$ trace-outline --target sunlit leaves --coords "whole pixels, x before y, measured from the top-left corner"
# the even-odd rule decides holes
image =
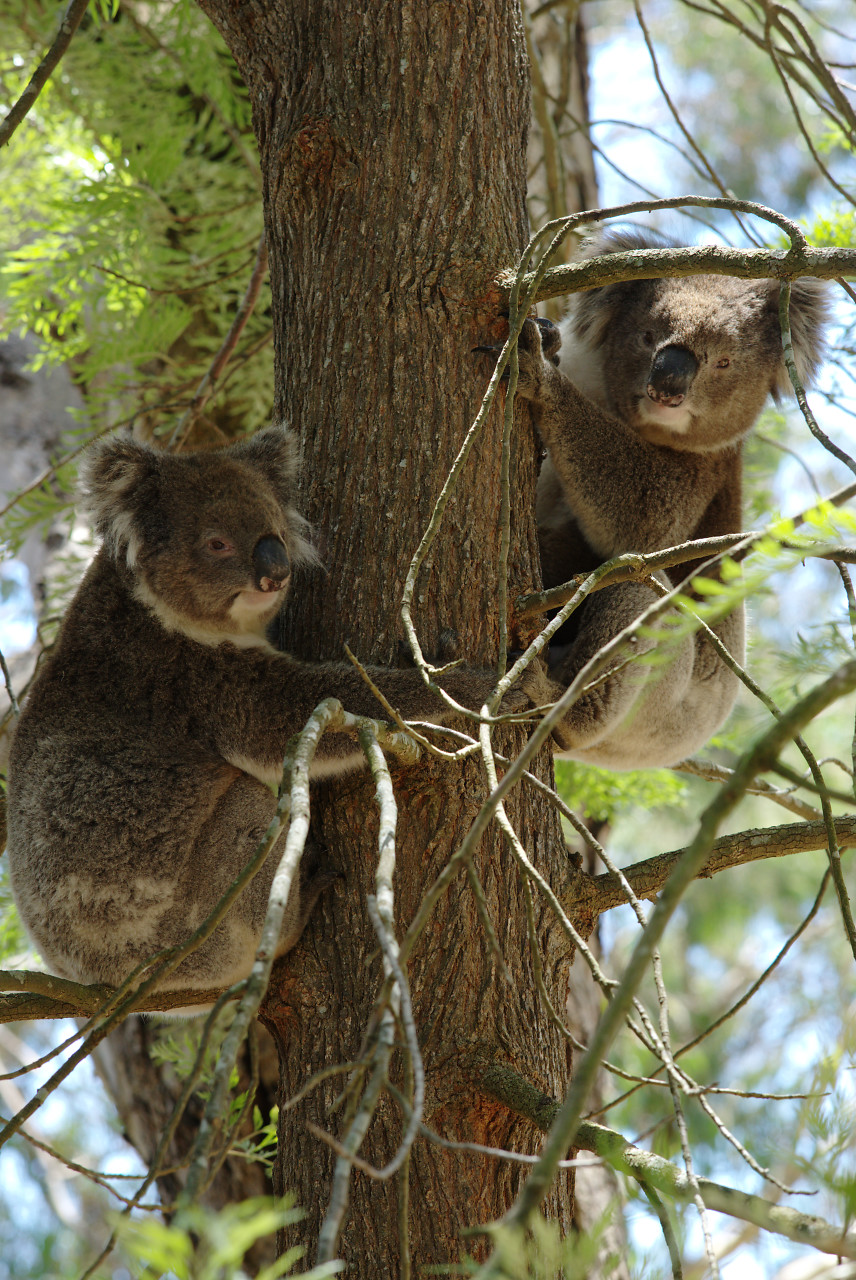
[[[135,420],[144,435],[168,434],[184,413],[231,324],[249,278],[262,226],[258,165],[247,97],[219,35],[191,0],[151,9],[101,0],[96,22],[83,23],[58,71],[4,153],[4,216],[0,230],[0,336],[21,328],[39,336],[42,351],[35,361],[65,362],[85,396],[89,432]],[[198,427],[202,438],[219,440],[255,427],[269,417],[272,398],[269,297],[266,285],[229,368]],[[44,31],[29,14],[0,13],[0,84],[0,98],[11,102],[21,90],[21,78],[53,22],[53,14],[42,15]],[[55,519],[74,483],[74,464],[13,508],[0,532],[13,547],[31,527]],[[73,454],[82,440],[62,440],[57,456]]]
[[[130,1255],[156,1274],[172,1274],[179,1280],[237,1280],[247,1274],[242,1266],[245,1255],[256,1241],[300,1220],[305,1214],[293,1206],[293,1198],[256,1197],[215,1210],[197,1205],[182,1211],[168,1225],[153,1219],[142,1221],[120,1220],[121,1240]],[[303,1248],[293,1246],[274,1262],[257,1272],[257,1280],[274,1280],[291,1272],[303,1255]],[[334,1262],[300,1274],[307,1279],[318,1280],[339,1273],[344,1263]]]
[[[621,772],[597,768],[568,760],[557,759],[555,763],[557,790],[569,806],[586,812],[595,821],[610,821],[617,813],[637,806],[646,811],[669,805],[679,805],[687,792],[682,778],[668,770],[644,770]]]

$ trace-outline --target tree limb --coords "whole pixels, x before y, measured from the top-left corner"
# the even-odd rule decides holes
[[[98,984],[89,986],[52,978],[48,975],[36,972],[18,971],[0,971],[0,990],[10,991],[14,990],[15,994],[0,994],[0,1024],[43,1019],[86,1018],[93,1016],[115,992],[115,988]],[[191,1005],[209,1005],[223,993],[219,988],[189,991],[159,992],[148,995],[126,1012],[166,1012]],[[61,984],[65,989],[62,995],[50,995],[43,988],[45,979]]]
[[[762,778],[758,778],[747,790],[747,794],[758,795],[771,801],[810,821],[821,818],[821,811],[798,797],[789,790],[781,790]],[[726,782],[731,776],[731,770],[712,761],[699,758],[688,758],[671,767],[673,771],[684,773],[718,783]]]
[[[685,196],[666,200],[637,201],[607,209],[590,210],[563,220],[570,227],[634,213],[680,208],[685,206],[723,209],[754,214],[778,225],[792,239],[789,250],[745,249],[706,246],[657,248],[607,254],[547,269],[531,298],[528,291],[536,284],[536,272],[528,272],[520,282],[521,292],[530,304],[567,294],[619,282],[647,279],[676,278],[699,274],[718,274],[750,279],[774,278],[784,280],[807,275],[823,279],[833,279],[856,272],[856,248],[819,248],[808,245],[799,229],[774,211],[753,202],[710,197]],[[506,297],[512,292],[512,280],[503,278],[497,285]]]
[[[653,571],[734,552],[734,559],[741,560],[751,551],[754,543],[770,533],[766,530],[729,533],[718,537],[692,540],[676,546],[645,554],[629,552],[613,558],[611,571],[592,585],[591,590],[596,591],[617,583],[646,580]],[[591,574],[581,573],[568,581],[544,591],[519,595],[514,604],[517,619],[522,620],[563,606],[589,578]],[[790,518],[795,526],[804,523],[809,510],[815,509],[823,501],[839,507],[856,496],[856,484],[850,484],[817,501],[811,507]],[[841,559],[851,562],[854,552],[848,548],[832,549],[821,543],[817,552],[810,546],[798,545],[805,556],[817,555],[821,558]],[[783,546],[789,545],[788,539],[780,539]]]
[[[707,1208],[756,1225],[763,1229],[827,1253],[856,1259],[856,1232],[829,1223],[824,1220],[699,1177],[698,1187]],[[574,1146],[595,1153],[618,1171],[635,1178],[672,1199],[687,1202],[693,1198],[688,1176],[671,1162],[631,1144],[618,1132],[584,1120],[576,1131]],[[508,1066],[488,1058],[477,1059],[473,1063],[475,1080],[482,1093],[530,1120],[544,1133],[549,1131],[561,1105],[556,1100],[543,1093]]]
[[[827,830],[823,819],[760,829],[751,829],[714,840],[708,860],[695,878],[709,878],[721,871],[758,860],[785,856],[825,848],[827,841]],[[566,907],[577,917],[592,918],[628,901],[616,875],[604,874],[581,878],[574,883],[573,902],[565,902]],[[650,900],[657,895],[686,851],[682,849],[642,860],[622,870],[638,898]],[[840,849],[856,847],[856,814],[834,818],[836,835]]]
[[[70,44],[88,6],[88,0],[71,0],[63,16],[53,42],[19,98],[0,125],[0,146],[6,145],[34,104],[50,76],[56,68]]]

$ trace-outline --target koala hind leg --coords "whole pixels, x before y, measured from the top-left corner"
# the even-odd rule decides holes
[[[665,648],[663,664],[646,662],[644,657],[661,644],[656,635],[638,636],[590,683],[594,686],[577,699],[554,734],[560,754],[605,768],[622,769],[657,766],[675,762],[695,747],[686,743],[692,693],[697,646],[691,636]],[[590,659],[645,610],[657,598],[651,589],[640,584],[620,584],[597,593],[580,608],[577,638],[562,653],[550,674],[558,695],[571,683]]]
[[[184,884],[174,895],[178,905],[192,899],[196,908],[189,919],[186,906],[174,906],[161,923],[160,945],[183,941],[213,908],[251,858],[276,811],[277,799],[263,784],[245,774],[238,774],[219,800],[204,828],[198,834],[196,846],[183,871]],[[227,986],[250,973],[261,935],[272,885],[289,833],[284,828],[262,866],[210,937],[187,957],[163,985],[174,988]],[[323,848],[308,839],[301,864],[292,883],[284,912],[276,954],[281,956],[296,944],[321,892],[338,877]]]

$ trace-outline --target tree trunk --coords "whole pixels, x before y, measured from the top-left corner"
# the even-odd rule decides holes
[[[278,413],[301,434],[304,462],[299,506],[316,527],[326,572],[296,585],[286,628],[287,647],[308,659],[341,658],[345,641],[367,661],[391,663],[401,634],[397,610],[407,566],[487,382],[485,365],[469,349],[500,329],[496,272],[514,262],[526,240],[525,149],[529,107],[527,68],[518,7],[507,0],[471,0],[453,5],[407,0],[374,3],[230,3],[201,0],[235,56],[251,97],[264,177],[274,313]],[[479,1095],[470,1070],[473,1051],[495,1052],[549,1092],[563,1094],[570,1066],[566,1042],[547,1021],[533,978],[520,877],[498,832],[489,833],[475,860],[513,983],[506,984],[492,961],[466,877],[459,877],[439,903],[408,968],[427,1081],[426,1123],[444,1137],[533,1152],[540,1141],[529,1124]],[[357,775],[314,792],[314,828],[344,873],[274,982],[265,1017],[280,1046],[284,1097],[320,1068],[356,1058],[381,977],[377,945],[365,908],[377,861],[377,818],[369,775]],[[429,653],[444,628],[454,627],[468,662],[495,661],[501,420],[496,413],[473,452],[417,591],[417,627]],[[419,1139],[411,1161],[409,1240],[415,1265],[443,1264],[483,1245],[460,1232],[500,1217],[520,1185],[520,1166],[448,1151]],[[425,761],[394,773],[399,810],[396,899],[399,936],[467,830],[487,789],[478,766],[452,767]],[[282,1116],[279,1181],[308,1212],[300,1233],[311,1260],[329,1195],[333,1154],[307,1130],[307,1120],[342,1136],[343,1114],[326,1112],[344,1082],[338,1076]],[[339,1247],[352,1275],[366,1278],[399,1275],[398,1185],[352,1174],[350,1215]],[[537,447],[530,428],[515,432],[511,469],[514,500],[509,588],[512,595],[539,580],[533,513]],[[510,803],[509,815],[536,864],[558,888],[567,857],[556,818],[539,795],[529,788]],[[567,991],[567,958],[554,920],[535,903],[547,983],[560,1008]],[[394,1102],[384,1096],[360,1154],[379,1165],[395,1152],[401,1125]],[[572,1178],[563,1174],[546,1209],[567,1227],[571,1221]],[[496,734],[498,749],[515,751],[523,735]]]

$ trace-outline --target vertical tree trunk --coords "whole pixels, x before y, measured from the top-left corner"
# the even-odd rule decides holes
[[[365,661],[393,662],[399,637],[398,606],[408,563],[486,383],[486,370],[469,349],[491,332],[501,312],[495,274],[515,260],[527,237],[524,201],[528,82],[519,11],[511,0],[331,2],[199,0],[225,36],[250,91],[264,176],[275,328],[278,413],[300,433],[304,457],[301,508],[317,528],[326,572],[296,584],[285,640],[292,651],[311,659],[340,658],[346,640]],[[457,879],[439,904],[408,968],[427,1081],[426,1124],[444,1136],[532,1152],[540,1141],[528,1124],[479,1095],[470,1070],[474,1051],[495,1052],[549,1092],[563,1094],[570,1066],[566,1042],[549,1023],[534,986],[520,878],[497,832],[478,850],[477,867],[513,982],[506,985],[493,962],[465,876]],[[345,872],[275,981],[265,1015],[280,1047],[285,1097],[320,1068],[356,1057],[382,973],[366,908],[377,859],[377,821],[369,776],[360,775],[315,789],[314,828]],[[470,460],[417,593],[417,624],[428,652],[444,627],[456,628],[467,660],[486,664],[496,659],[500,421],[495,414]],[[410,1170],[410,1245],[416,1266],[446,1263],[481,1245],[459,1233],[500,1216],[518,1188],[520,1166],[448,1151],[419,1139]],[[394,775],[399,806],[396,894],[399,932],[407,927],[425,891],[463,838],[487,788],[476,763],[463,768],[426,761]],[[300,1230],[310,1258],[329,1195],[333,1155],[307,1128],[307,1120],[340,1134],[343,1114],[326,1111],[344,1081],[339,1076],[282,1116],[279,1181],[309,1213]],[[351,1209],[339,1249],[354,1276],[386,1278],[400,1273],[396,1183],[379,1183],[358,1172],[352,1176]],[[513,441],[514,511],[509,585],[512,595],[538,581],[533,494],[537,452],[531,430],[520,430]],[[536,791],[516,795],[508,811],[533,860],[558,889],[563,881],[565,851],[556,819]],[[555,921],[535,903],[547,983],[559,1008],[567,992],[566,956]],[[384,1097],[361,1154],[378,1165],[394,1154],[401,1126],[394,1103]],[[564,1225],[570,1224],[572,1181],[564,1174],[547,1207]],[[523,741],[519,731],[496,735],[500,750],[512,751]]]

